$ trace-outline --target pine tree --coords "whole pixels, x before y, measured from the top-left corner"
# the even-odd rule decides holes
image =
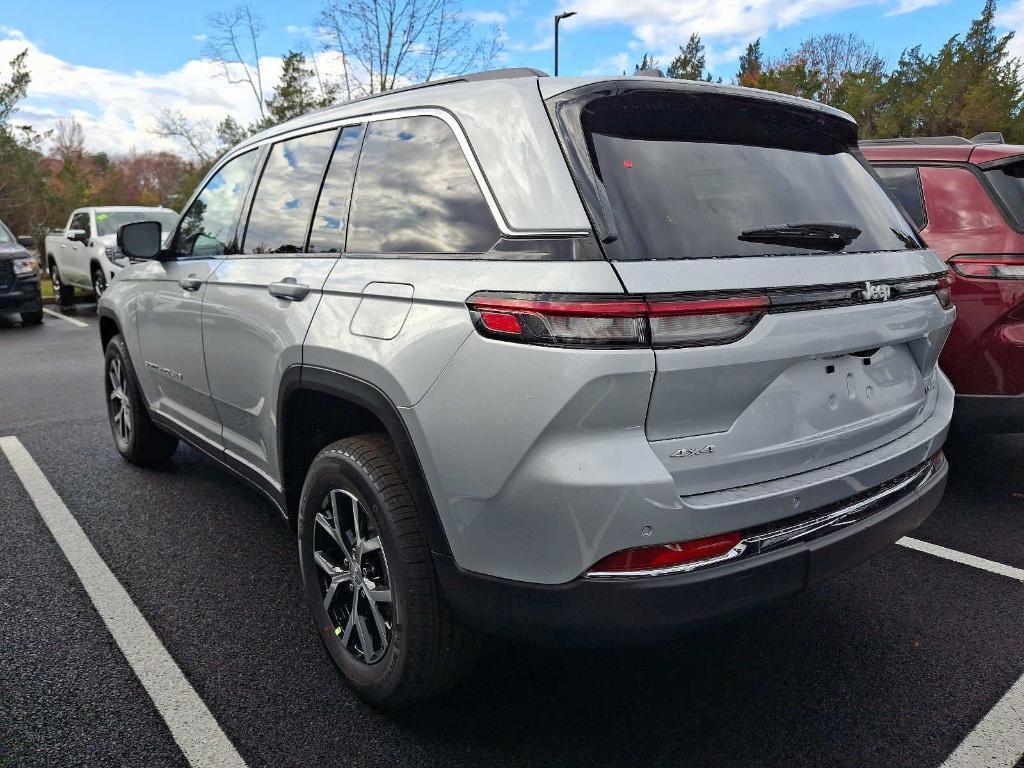
[[[745,53],[739,57],[739,69],[736,75],[736,80],[739,85],[750,87],[760,87],[760,81],[764,66],[760,37],[753,42],[748,44]]]
[[[705,68],[705,47],[701,41],[700,34],[692,33],[685,47],[680,45],[680,54],[674,58],[666,70],[666,76],[675,79],[702,80],[710,82],[712,78]]]
[[[289,51],[282,63],[282,73],[270,99],[266,102],[269,124],[276,124],[327,106],[333,103],[335,94],[331,88],[319,89],[314,86],[315,76],[314,70],[307,62],[306,56],[302,52]]]

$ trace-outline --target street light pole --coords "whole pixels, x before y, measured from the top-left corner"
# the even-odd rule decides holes
[[[559,24],[561,20],[576,15],[576,11],[566,11],[558,14],[554,16],[554,75],[558,77],[559,71]]]

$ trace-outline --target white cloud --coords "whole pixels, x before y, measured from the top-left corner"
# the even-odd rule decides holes
[[[486,25],[505,24],[509,18],[508,14],[499,11],[479,10],[474,11],[466,11],[465,16],[472,22]]]
[[[194,34],[192,39],[199,42],[205,42],[209,37],[204,33]]]
[[[995,20],[996,24],[1008,31],[1015,31],[1016,33],[1009,46],[1009,52],[1011,56],[1024,58],[1024,0],[1016,0],[1012,4],[998,11]]]
[[[220,68],[208,61],[192,59],[177,69],[162,73],[124,72],[70,63],[48,53],[15,30],[0,27],[0,62],[7,62],[23,49],[29,49],[27,64],[32,77],[26,100],[21,103],[15,121],[26,123],[41,131],[52,129],[60,117],[74,116],[83,127],[87,148],[117,154],[131,149],[183,151],[176,143],[153,135],[160,108],[178,109],[191,119],[217,123],[229,114],[244,125],[259,117],[255,99],[247,86],[230,84],[222,77]],[[281,67],[280,57],[261,58],[264,82],[268,90],[278,79]],[[322,71],[334,75],[340,68],[336,57],[321,53],[318,58]]]
[[[689,2],[674,0],[636,0],[626,3],[621,0],[578,0],[572,7],[580,13],[571,21],[578,26],[592,25],[621,24],[629,27],[640,50],[669,50],[696,31],[706,40],[719,40],[733,42],[753,40],[772,29],[787,27],[810,18],[823,16],[864,5],[877,4],[878,0],[693,0]]]
[[[591,68],[585,69],[580,74],[584,76],[597,76],[620,75],[625,71],[630,74],[633,66],[633,58],[628,52],[620,52],[613,55],[601,59]]]
[[[914,12],[921,9],[938,5],[945,3],[948,0],[897,0],[896,6],[887,12],[885,16],[898,16]]]

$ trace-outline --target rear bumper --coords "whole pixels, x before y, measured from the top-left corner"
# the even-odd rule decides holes
[[[855,566],[919,526],[938,504],[945,489],[948,467],[945,463],[897,500],[864,518],[809,541],[792,543],[772,551],[686,573],[640,578],[602,579],[580,578],[563,585],[539,585],[493,578],[461,570],[449,556],[435,556],[444,591],[457,614],[486,631],[512,638],[554,643],[605,643],[641,642],[668,638],[709,622],[800,591]]]
[[[966,430],[988,432],[1024,432],[1024,395],[957,395],[955,399],[954,420],[957,426]]]

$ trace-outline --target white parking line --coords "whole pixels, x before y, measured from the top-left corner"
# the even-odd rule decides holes
[[[947,759],[940,768],[1014,768],[1024,755],[1024,676],[1022,676],[999,701]]]
[[[78,327],[88,327],[88,324],[75,318],[70,317],[46,307],[43,307],[43,312],[50,316],[59,318]]]
[[[1022,676],[998,702],[946,760],[940,768],[1014,768],[1024,756],[1024,676]],[[905,547],[1024,582],[1024,570],[913,538],[905,537],[896,542]]]
[[[922,552],[1004,576],[1024,582],[1024,569],[1013,567],[927,542],[905,536],[896,543],[907,548]]]
[[[188,762],[197,768],[245,768],[246,764],[129,596],[97,552],[77,522],[31,456],[16,437],[1,437],[0,447],[31,498],[41,516],[83,585],[102,619],[134,672],[148,693]]]

